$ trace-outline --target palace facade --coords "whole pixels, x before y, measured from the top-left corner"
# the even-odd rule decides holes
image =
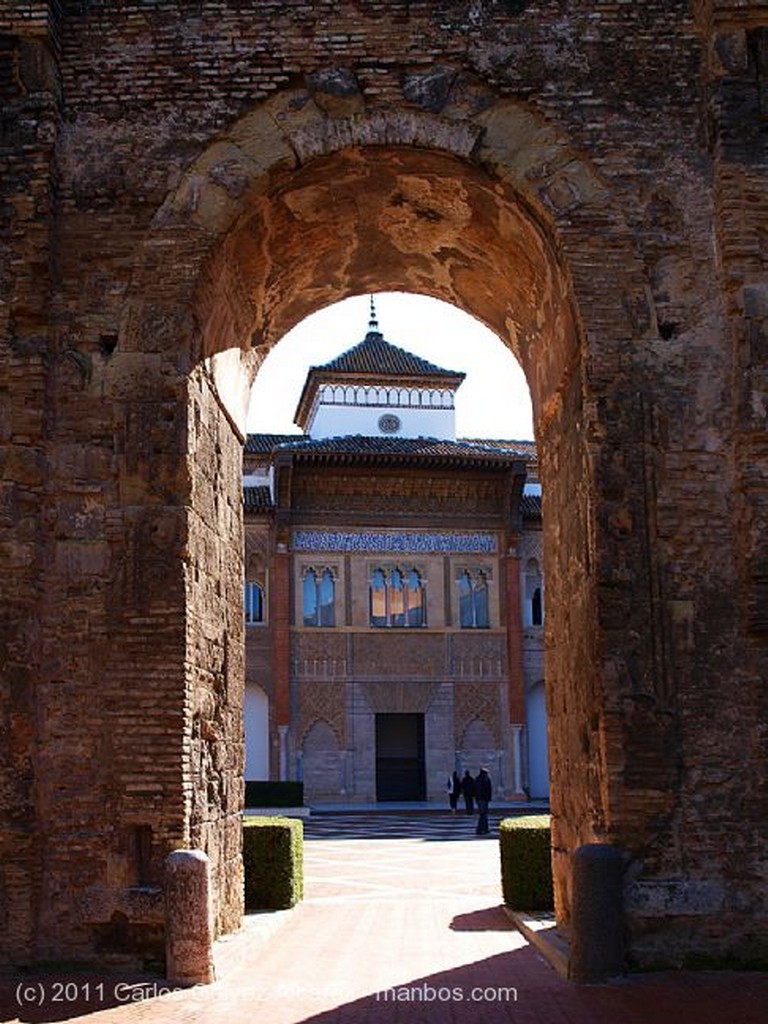
[[[543,603],[541,503],[533,441],[456,440],[454,397],[465,376],[434,365],[385,341],[373,312],[365,340],[325,365],[310,368],[295,416],[300,435],[253,434],[248,437],[244,459],[246,670],[246,780],[303,779],[306,803],[444,800],[447,775],[488,765],[499,798],[547,797],[548,781],[543,665]]]

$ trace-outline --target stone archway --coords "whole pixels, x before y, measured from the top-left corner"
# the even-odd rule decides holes
[[[0,330],[4,377],[0,437],[3,592],[0,773],[0,958],[5,962],[119,956],[139,960],[162,945],[162,896],[158,882],[165,853],[179,845],[204,847],[213,855],[220,930],[239,920],[242,689],[240,462],[239,438],[249,382],[265,350],[304,313],[357,290],[405,286],[447,299],[485,320],[522,360],[533,392],[547,506],[547,643],[558,913],[567,918],[570,850],[580,841],[607,837],[629,851],[625,911],[634,963],[678,963],[691,954],[755,962],[754,936],[766,933],[766,565],[766,431],[765,144],[760,130],[765,18],[754,6],[723,2],[592,5],[469,3],[406,5],[396,19],[374,3],[296,4],[280,19],[223,2],[188,14],[172,4],[107,5],[36,2],[4,4],[0,22],[8,128],[0,154],[0,219],[9,243],[0,264]]]
[[[134,275],[115,372],[124,360],[177,365],[176,385],[188,412],[187,433],[180,432],[175,464],[186,471],[185,555],[176,570],[184,575],[187,647],[195,649],[211,588],[240,587],[236,556],[240,542],[233,483],[250,381],[265,353],[291,326],[320,306],[354,293],[384,289],[416,291],[446,300],[485,321],[517,355],[529,379],[547,506],[548,631],[558,638],[547,663],[553,743],[552,790],[557,911],[564,920],[569,914],[569,857],[580,842],[623,839],[618,783],[623,756],[620,736],[608,726],[604,669],[613,641],[600,627],[598,566],[611,564],[617,533],[604,525],[617,516],[624,561],[633,555],[633,578],[644,579],[649,570],[642,517],[633,520],[626,507],[643,510],[645,498],[628,468],[623,477],[624,494],[599,494],[594,469],[615,450],[635,444],[632,415],[604,417],[599,406],[614,409],[601,366],[612,366],[643,324],[643,284],[625,225],[612,211],[598,176],[567,144],[520,106],[504,101],[481,116],[482,130],[421,115],[380,114],[332,121],[306,105],[306,97],[285,93],[236,124],[199,159],[157,215]],[[210,664],[210,649],[227,651],[238,642],[237,626],[223,617],[202,656],[187,665],[186,685],[198,718],[183,770],[194,792],[236,791],[238,770],[230,741],[237,727],[237,658],[227,658],[228,682],[213,695],[210,679],[221,678],[222,661]],[[221,877],[219,927],[226,929],[237,914],[237,870],[221,858],[235,858],[236,801],[214,801],[193,810],[186,823],[192,841],[208,850]],[[638,646],[632,668],[641,686],[652,677],[653,648]],[[642,635],[654,610],[640,602],[631,611],[636,636]],[[224,509],[232,524],[232,534],[211,534]],[[608,318],[612,330],[585,330],[591,317]],[[163,270],[162,303],[155,300],[159,267]],[[275,586],[289,586],[277,565]],[[287,709],[276,707],[278,721],[287,723]]]

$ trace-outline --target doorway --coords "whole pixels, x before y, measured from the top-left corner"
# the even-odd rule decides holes
[[[425,799],[424,715],[417,713],[376,713],[376,791],[377,801],[419,801]]]

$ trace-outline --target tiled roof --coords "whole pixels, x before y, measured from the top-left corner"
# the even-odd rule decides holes
[[[311,366],[307,375],[293,420],[302,427],[306,427],[318,389],[322,383],[332,383],[338,380],[367,378],[388,383],[395,378],[405,384],[416,379],[422,382],[453,389],[458,388],[466,376],[462,371],[454,371],[443,368],[389,343],[375,327],[373,322],[363,341],[322,366]]]
[[[466,454],[470,452],[530,459],[536,455],[535,441],[526,440],[462,439],[451,441],[432,438],[402,438],[387,436],[374,436],[352,435],[314,440],[303,434],[249,434],[246,441],[245,452],[267,454],[279,448],[311,452],[331,452],[384,454],[388,453],[409,454],[427,453],[454,454]]]
[[[303,435],[253,434],[248,437],[246,450],[252,452],[269,452],[284,451],[308,459],[342,459],[370,461],[412,459],[422,461],[483,464],[502,467],[519,460],[529,460],[535,452],[535,446],[529,441],[464,440],[452,441],[430,438],[404,438],[355,435],[314,440]],[[242,489],[245,510],[251,512],[267,511],[273,507],[269,486],[247,486]],[[530,494],[521,496],[521,512],[525,518],[541,518],[541,496]]]
[[[271,509],[273,505],[269,486],[247,486],[243,488],[243,498],[244,508],[249,511],[255,511]]]
[[[283,443],[295,441],[300,439],[306,435],[299,434],[286,434],[254,433],[247,436],[244,451],[250,454],[270,453],[274,448]]]
[[[308,439],[295,440],[278,445],[280,450],[311,458],[320,457],[347,456],[351,458],[376,459],[404,458],[466,460],[506,464],[526,456],[511,449],[498,446],[493,443],[470,443],[430,438],[405,438],[356,435],[312,440]]]
[[[460,382],[465,376],[464,372],[447,370],[387,342],[379,332],[370,330],[363,341],[322,366],[312,367],[310,371],[323,371],[336,374],[371,375],[375,376],[436,377],[450,378]]]
[[[534,440],[524,439],[519,440],[501,439],[492,439],[482,438],[478,439],[470,438],[459,438],[461,442],[474,445],[487,446],[509,451],[517,455],[535,459],[537,454],[536,443]]]

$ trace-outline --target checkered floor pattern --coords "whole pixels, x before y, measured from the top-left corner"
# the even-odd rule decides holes
[[[334,813],[328,812],[314,813],[304,821],[304,836],[306,840],[319,839],[412,839],[426,841],[437,841],[466,840],[475,837],[477,814],[468,815],[464,812],[426,813],[413,812],[391,813],[377,811],[366,813]],[[490,834],[476,839],[498,837],[498,824],[503,814],[492,811],[489,815]]]

